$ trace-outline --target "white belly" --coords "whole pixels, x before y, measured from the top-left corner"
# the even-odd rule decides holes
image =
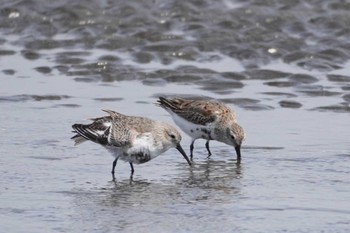
[[[183,131],[193,139],[203,138],[204,139],[210,139],[210,135],[209,137],[210,131],[210,127],[201,125],[198,125],[185,120],[184,118],[180,117],[175,114],[172,114],[172,117],[174,121],[182,130]]]
[[[149,161],[153,159],[168,149],[168,148],[164,147],[161,143],[155,143],[154,139],[151,133],[145,133],[135,139],[130,147],[124,147],[106,146],[107,150],[111,152],[114,157],[124,161],[129,162],[136,164],[144,163]]]

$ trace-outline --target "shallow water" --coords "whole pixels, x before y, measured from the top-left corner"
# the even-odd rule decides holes
[[[0,223],[2,232],[140,232],[229,232],[347,232],[350,228],[350,159],[349,144],[350,36],[348,26],[350,5],[345,1],[234,1],[188,1],[184,3],[173,1],[160,2],[150,1],[131,3],[124,1],[61,1],[54,3],[39,1],[1,1],[0,6],[0,110],[0,174]],[[128,164],[120,162],[117,166],[117,181],[112,183],[110,172],[113,158],[103,148],[89,142],[75,148],[70,138],[72,124],[102,115],[101,109],[112,109],[131,115],[140,115],[173,123],[166,112],[153,104],[161,93],[205,95],[222,100],[235,110],[240,124],[244,127],[247,136],[242,149],[243,163],[236,165],[234,149],[221,143],[211,142],[212,157],[207,159],[203,140],[195,141],[194,168],[189,168],[180,154],[173,148],[151,162],[136,167],[133,183],[129,179],[130,169]],[[190,139],[184,135],[182,145],[189,152]]]

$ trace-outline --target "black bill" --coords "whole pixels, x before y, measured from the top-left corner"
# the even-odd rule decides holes
[[[241,160],[241,146],[239,145],[235,147],[235,149],[237,156],[237,162],[240,162]]]
[[[191,167],[192,165],[188,157],[184,151],[180,144],[178,144],[176,148],[183,156],[186,160]]]

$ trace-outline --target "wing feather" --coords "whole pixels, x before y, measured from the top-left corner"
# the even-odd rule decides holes
[[[187,99],[177,98],[171,99],[167,99],[163,97],[159,97],[158,104],[163,108],[169,112],[169,111],[174,113],[188,121],[189,121],[195,124],[201,125],[205,125],[213,122],[217,119],[217,115],[213,111],[212,107],[213,103],[208,101],[203,100],[205,101]]]

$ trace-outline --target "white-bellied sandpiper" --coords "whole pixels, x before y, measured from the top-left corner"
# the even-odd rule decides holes
[[[175,148],[181,153],[190,166],[191,163],[180,144],[181,136],[177,129],[169,124],[142,117],[132,116],[127,116],[111,110],[103,110],[109,114],[108,116],[90,119],[94,122],[90,124],[75,124],[72,126],[76,135],[71,138],[75,140],[75,145],[77,145],[88,140],[100,144],[110,151],[115,158],[113,162],[112,171],[113,179],[115,179],[114,173],[118,159],[120,159],[130,163],[131,169],[131,178],[135,170],[134,169],[133,164],[139,164],[147,162],[171,148]]]

